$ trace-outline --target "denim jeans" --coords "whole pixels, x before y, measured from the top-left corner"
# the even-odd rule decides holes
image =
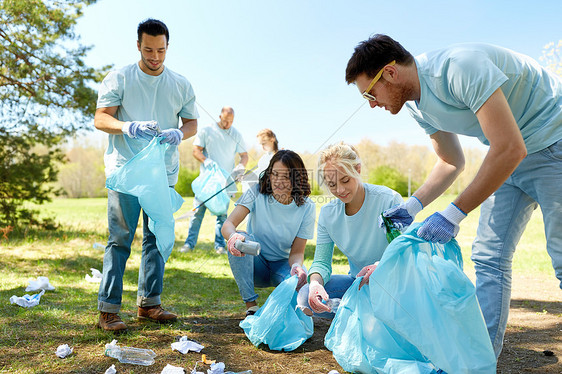
[[[562,282],[562,195],[560,187],[562,183],[562,140],[545,149],[527,156],[503,185],[482,204],[477,236],[473,244],[471,257],[475,264],[476,276],[476,292],[487,326],[496,356],[501,352],[508,316],[511,294],[512,272],[512,260],[516,246],[534,210],[539,205],[543,215],[547,245],[547,251],[551,258],[556,277]]]
[[[290,276],[290,267],[287,259],[276,261],[267,261],[261,254],[257,256],[247,255],[243,257],[234,256],[228,251],[228,258],[232,272],[240,293],[244,302],[249,302],[254,301],[259,297],[254,288],[255,287],[263,288],[268,287],[274,287],[278,285]]]
[[[337,298],[341,299],[345,293],[351,285],[355,280],[355,278],[349,275],[343,275],[337,274],[331,276],[329,281],[324,285],[324,287],[330,299]],[[297,305],[300,307],[306,307],[311,308],[308,302],[309,286],[307,283],[306,285],[302,287],[297,296]],[[324,312],[322,313],[314,313],[314,315],[320,317],[329,319],[333,319],[336,313],[330,312]]]
[[[197,242],[200,229],[205,213],[207,209],[205,205],[201,205],[197,210],[191,220],[188,231],[188,235],[184,243],[188,245],[194,249]],[[221,233],[222,226],[226,220],[227,216],[228,215],[221,215],[216,217],[215,234],[215,239],[214,248],[225,247],[226,245],[225,241]],[[195,201],[193,203],[199,205],[200,203]]]
[[[123,277],[127,260],[131,251],[131,246],[138,223],[141,208],[137,198],[130,195],[108,190],[108,217],[109,237],[103,260],[103,277],[100,285],[98,297],[98,309],[103,312],[116,313],[120,310],[123,288]],[[148,228],[148,217],[143,211],[143,230],[142,253],[138,281],[137,305],[143,307],[161,304],[160,297],[163,287],[164,261],[156,245],[156,239],[154,235]]]

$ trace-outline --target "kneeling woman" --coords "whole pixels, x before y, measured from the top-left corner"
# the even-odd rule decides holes
[[[318,220],[317,241],[313,264],[309,271],[309,286],[301,289],[298,300],[301,307],[309,314],[308,304],[312,310],[324,317],[333,318],[330,307],[324,303],[330,298],[341,298],[358,275],[369,275],[374,268],[373,264],[380,259],[388,244],[385,232],[378,227],[378,218],[383,211],[404,201],[398,193],[384,186],[362,183],[360,175],[361,165],[357,151],[347,144],[341,143],[330,146],[321,152],[318,167],[320,178],[336,199],[322,207]],[[332,262],[334,243],[348,259],[350,269],[348,275],[332,275]]]
[[[307,171],[299,155],[289,150],[281,150],[273,156],[267,168],[260,178],[259,183],[243,194],[222,227],[222,234],[228,241],[228,257],[231,269],[243,300],[246,304],[247,310],[246,315],[254,314],[258,309],[256,301],[258,297],[253,287],[267,287],[276,286],[291,275],[297,274],[299,278],[299,288],[306,283],[306,272],[303,268],[304,253],[307,240],[313,238],[315,218],[315,204],[307,198],[310,194]],[[233,247],[237,239],[243,241],[247,238],[260,243],[262,252],[257,256],[245,255]],[[235,230],[248,214],[250,216],[247,225],[247,234]]]

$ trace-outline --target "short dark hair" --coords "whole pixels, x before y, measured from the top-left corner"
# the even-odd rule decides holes
[[[140,43],[142,40],[142,34],[145,33],[149,35],[154,36],[165,35],[167,44],[169,41],[169,32],[167,26],[161,21],[154,19],[150,18],[143,21],[139,24],[137,30],[138,42]]]
[[[360,42],[355,49],[353,54],[348,62],[346,70],[346,82],[350,84],[354,83],[359,75],[364,73],[369,77],[374,77],[380,69],[395,59],[397,64],[408,65],[414,62],[414,58],[411,53],[406,50],[402,45],[387,35],[377,34],[367,40]]]
[[[303,161],[298,154],[290,150],[279,150],[272,158],[266,170],[260,175],[259,182],[259,192],[265,195],[269,195],[273,194],[270,178],[273,166],[276,162],[280,161],[289,169],[291,185],[292,187],[291,195],[297,206],[302,206],[305,202],[305,198],[309,196],[311,192],[311,189],[308,180],[308,174]]]

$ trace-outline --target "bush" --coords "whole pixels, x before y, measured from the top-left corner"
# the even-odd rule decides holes
[[[388,187],[396,191],[402,196],[408,196],[408,177],[402,174],[397,170],[389,166],[384,165],[378,167],[372,171],[369,175],[368,182],[372,184],[383,185]],[[412,192],[415,191],[413,184],[412,185]]]
[[[181,196],[186,197],[195,197],[192,189],[191,184],[195,178],[197,178],[199,174],[199,170],[193,171],[180,166],[178,177],[178,181],[176,185],[175,184],[175,189]]]

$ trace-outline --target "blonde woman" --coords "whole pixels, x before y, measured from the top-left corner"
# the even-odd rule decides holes
[[[350,145],[339,143],[328,147],[320,153],[318,170],[321,183],[325,184],[331,193],[337,198],[321,208],[317,230],[317,243],[313,262],[309,270],[309,285],[302,288],[299,294],[299,304],[309,315],[312,311],[324,317],[333,318],[330,307],[324,303],[330,298],[341,298],[358,275],[365,275],[365,283],[374,268],[373,264],[379,261],[388,244],[384,231],[377,228],[377,220],[382,211],[403,202],[402,197],[396,192],[384,186],[363,183],[361,179],[361,162],[357,151]],[[348,274],[332,275],[332,257],[335,244],[347,256],[350,268]]]

